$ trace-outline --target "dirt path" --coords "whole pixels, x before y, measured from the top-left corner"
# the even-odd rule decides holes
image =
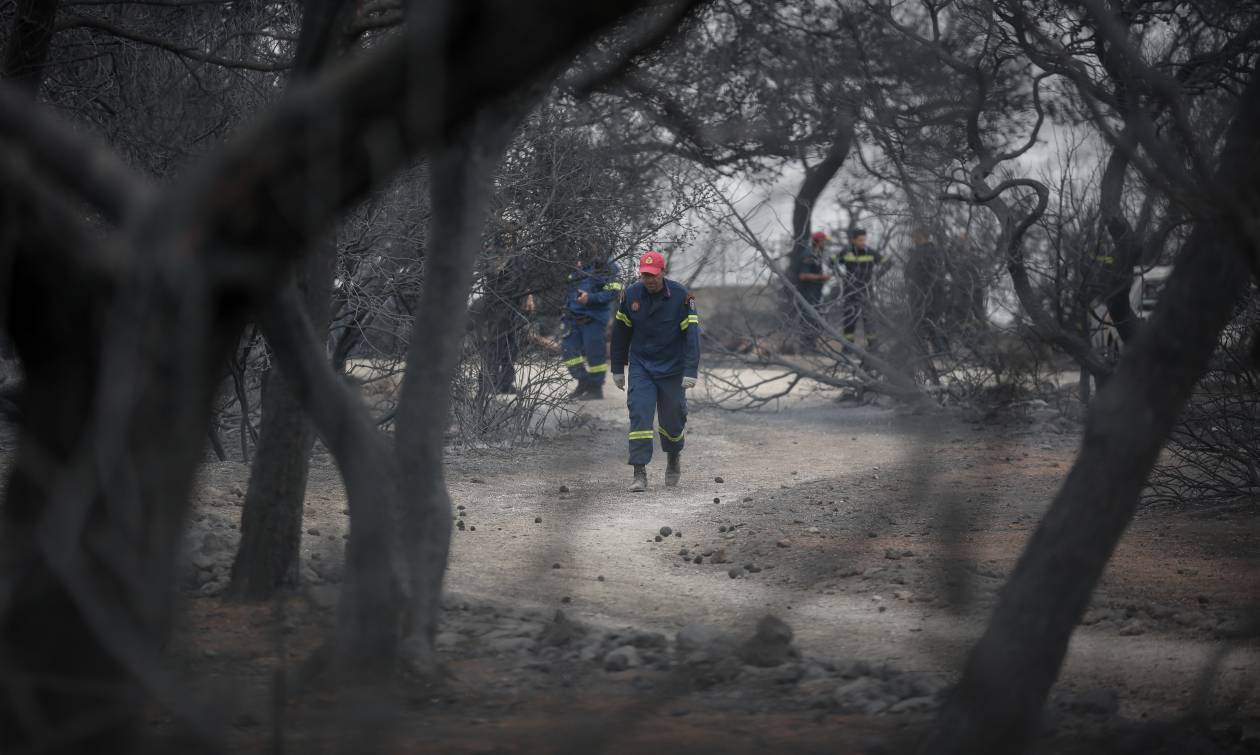
[[[692,622],[749,627],[766,612],[790,622],[803,649],[816,656],[891,661],[906,669],[953,672],[980,631],[993,598],[1077,450],[1075,435],[997,432],[964,422],[955,414],[908,415],[871,407],[844,407],[820,397],[796,400],[776,412],[734,413],[709,408],[692,412],[683,485],[673,490],[662,486],[663,459],[654,459],[648,494],[628,493],[623,395],[613,390],[584,409],[595,421],[554,442],[504,459],[464,458],[452,464],[451,487],[470,529],[456,533],[448,585],[454,590],[548,607],[569,602],[576,613],[612,624],[632,624],[671,631]],[[1134,691],[1122,697],[1132,713],[1184,705],[1197,674],[1224,636],[1239,628],[1238,612],[1255,599],[1257,530],[1253,520],[1218,536],[1186,521],[1144,516],[1128,536],[1071,648],[1064,688],[1102,686]],[[1252,646],[1233,653],[1221,669],[1221,688],[1240,691],[1260,666]],[[687,558],[724,547],[727,563],[692,563]],[[664,525],[683,535],[654,539]],[[960,611],[948,607],[951,597],[964,599]]]
[[[705,623],[745,636],[766,613],[786,620],[806,661],[782,672],[737,671],[739,682],[650,717],[652,724],[620,739],[612,751],[641,751],[666,731],[687,731],[685,751],[770,751],[721,723],[744,710],[764,717],[752,729],[788,738],[795,751],[827,751],[840,730],[846,738],[870,724],[886,735],[901,725],[842,717],[820,729],[818,707],[835,717],[847,667],[894,668],[906,679],[948,680],[978,635],[997,592],[1075,455],[1078,432],[1066,422],[982,424],[951,410],[915,415],[869,406],[842,405],[817,392],[781,402],[775,411],[737,413],[693,406],[681,486],[663,488],[663,457],[653,460],[648,494],[628,493],[624,396],[610,387],[605,400],[583,404],[581,420],[558,436],[509,454],[455,453],[448,462],[448,482],[464,526],[455,531],[447,590],[473,602],[446,613],[447,634],[438,641],[468,688],[407,726],[439,726],[434,752],[481,752],[482,742],[517,743],[504,751],[549,751],[545,731],[572,718],[636,709],[642,695],[682,667],[674,651],[645,650],[645,663],[633,674],[605,673],[605,655],[637,633],[659,631],[670,637],[683,626]],[[1260,520],[1243,510],[1143,511],[1118,549],[1073,644],[1050,710],[1103,713],[1110,722],[1168,718],[1187,713],[1198,676],[1211,660],[1217,675],[1209,705],[1260,738],[1260,705],[1251,690],[1260,662],[1254,640],[1231,641],[1246,634],[1246,612],[1256,606]],[[216,647],[214,660],[196,659],[220,673],[255,678],[275,665],[271,609],[230,606],[216,599],[193,602],[194,641]],[[334,602],[348,520],[337,472],[326,457],[317,457],[308,487],[303,572],[325,611]],[[239,463],[207,465],[193,540],[219,549],[196,578],[205,595],[225,578],[247,468]],[[610,631],[603,642],[558,654],[537,644],[557,608],[575,619]],[[315,741],[329,710],[315,710],[307,735]],[[1068,727],[1044,751],[1057,752],[1078,735]],[[321,634],[313,624],[290,641],[313,644]],[[824,678],[809,680],[811,664],[823,661]],[[1106,752],[1109,734],[1094,732]]]

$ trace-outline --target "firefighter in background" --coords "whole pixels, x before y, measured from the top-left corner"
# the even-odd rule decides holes
[[[563,361],[578,384],[569,398],[584,400],[602,399],[604,382],[608,371],[607,346],[607,328],[613,307],[622,289],[615,266],[589,256],[569,275],[562,321],[564,331],[561,344]]]
[[[659,431],[661,448],[667,455],[665,483],[668,488],[677,485],[681,474],[680,455],[684,447],[687,410],[685,391],[696,385],[700,355],[699,319],[694,299],[683,284],[664,278],[665,262],[660,252],[648,251],[639,260],[640,281],[627,288],[617,309],[613,330],[611,356],[614,384],[626,391],[630,422],[629,443],[629,464],[633,466],[632,492],[644,492],[647,488],[646,466],[652,458],[654,434]]]
[[[798,289],[804,299],[816,310],[822,303],[824,284],[833,277],[824,270],[825,254],[825,247],[830,238],[825,232],[818,231],[811,234],[811,242],[802,259],[798,276]],[[802,352],[817,352],[818,328],[809,315],[798,308],[798,313]]]
[[[873,287],[882,258],[878,252],[867,245],[866,232],[863,228],[855,228],[849,231],[850,243],[844,252],[835,258],[834,266],[840,273],[843,282],[842,309],[844,337],[850,342],[854,341],[859,317],[862,321],[868,350],[875,347],[876,341],[870,307]]]

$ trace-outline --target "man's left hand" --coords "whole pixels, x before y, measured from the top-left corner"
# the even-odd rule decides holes
[[[588,304],[589,296],[586,291],[582,291],[578,293],[577,299],[578,303],[584,305]]]
[[[694,388],[697,382],[697,378],[688,376],[684,376],[682,380],[682,386],[684,390],[688,390]]]

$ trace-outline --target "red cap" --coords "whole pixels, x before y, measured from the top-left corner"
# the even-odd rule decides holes
[[[826,241],[830,241],[830,236],[826,233],[822,231],[815,231],[811,236],[812,241],[820,241],[818,240]]]
[[[639,269],[640,273],[647,273],[653,275],[662,275],[665,269],[665,261],[663,257],[659,252],[653,251],[648,251],[641,256],[639,262]]]

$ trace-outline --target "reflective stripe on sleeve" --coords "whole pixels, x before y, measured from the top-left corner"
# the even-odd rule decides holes
[[[619,321],[623,323],[628,327],[633,327],[633,323],[627,315],[619,309],[616,313],[615,318]]]
[[[577,356],[563,361],[564,366],[571,367],[578,366],[584,362],[584,357],[581,356]]]
[[[586,368],[588,373],[598,373],[607,372],[609,369],[609,365],[606,363],[602,364],[596,365],[590,365],[588,364]]]
[[[622,283],[614,281],[603,286],[603,290],[614,291],[619,291],[623,289]]]
[[[847,263],[853,263],[874,262],[875,260],[874,255],[852,255],[851,254],[843,256],[843,261]]]
[[[629,440],[651,440],[654,436],[654,431],[650,429],[648,430],[638,430],[630,431],[628,435]]]
[[[690,324],[700,325],[698,315],[689,315],[680,322],[680,330],[686,331]]]

